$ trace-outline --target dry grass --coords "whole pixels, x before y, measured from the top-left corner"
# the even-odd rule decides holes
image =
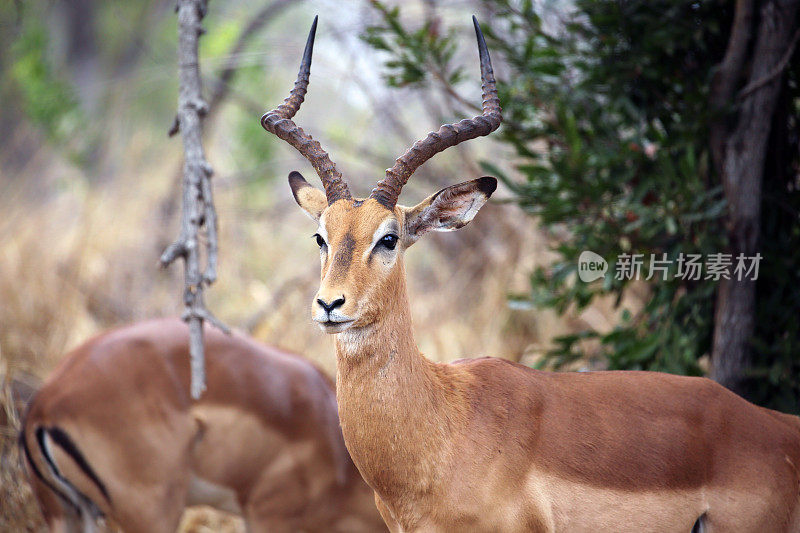
[[[26,373],[17,372],[15,379],[0,370],[0,503],[0,531],[17,532],[39,531],[43,524],[29,486],[21,474],[19,450],[16,445],[20,424],[20,411],[38,383]]]

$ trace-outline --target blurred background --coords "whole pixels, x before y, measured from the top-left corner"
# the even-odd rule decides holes
[[[309,304],[320,275],[314,226],[294,203],[285,177],[295,169],[317,184],[313,169],[292,147],[263,131],[258,118],[283,100],[294,82],[308,28],[315,14],[320,16],[309,93],[295,121],[324,145],[358,196],[366,196],[385,169],[414,141],[442,124],[476,114],[480,101],[480,81],[471,14],[482,21],[498,78],[505,123],[499,132],[443,152],[418,170],[400,201],[411,206],[442,187],[489,173],[501,179],[500,190],[465,231],[428,236],[407,254],[410,297],[420,349],[434,361],[489,354],[548,369],[645,369],[715,377],[755,402],[789,412],[800,412],[798,160],[800,105],[797,2],[746,2],[754,14],[743,23],[731,2],[663,0],[589,1],[426,0],[405,2],[249,0],[211,1],[199,47],[205,95],[210,105],[204,133],[220,226],[219,280],[207,292],[207,306],[225,322],[263,341],[299,352],[333,374],[333,342],[310,321]],[[18,468],[15,445],[20,403],[71,347],[104,329],[140,319],[181,314],[182,267],[158,268],[158,257],[179,231],[182,156],[181,139],[168,136],[177,102],[177,23],[172,0],[18,0],[0,3],[0,371],[2,378],[0,531],[36,531],[42,524]],[[683,279],[621,280],[613,276],[619,254],[644,253],[644,274],[652,257],[721,253],[762,255],[757,283],[720,279]],[[604,279],[588,284],[577,280],[577,258],[583,250],[593,250],[611,263]],[[240,522],[202,511],[185,520],[185,531],[241,530]],[[771,16],[782,22],[767,36]]]

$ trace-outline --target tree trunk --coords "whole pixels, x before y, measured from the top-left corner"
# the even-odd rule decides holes
[[[767,146],[775,106],[779,98],[783,73],[796,43],[798,0],[772,0],[760,4],[758,25],[749,61],[751,71],[745,80],[743,74],[745,65],[744,56],[752,29],[753,3],[743,0],[737,3],[737,11],[727,53],[712,83],[710,102],[717,115],[711,129],[712,155],[723,185],[728,207],[726,226],[728,250],[735,262],[739,254],[749,257],[755,256],[759,249],[761,193]],[[754,332],[756,304],[755,281],[751,279],[737,279],[731,271],[731,279],[721,279],[718,289],[713,342],[711,377],[737,393],[746,393],[746,375],[749,364],[750,340]],[[743,80],[748,82],[735,97],[734,92]]]

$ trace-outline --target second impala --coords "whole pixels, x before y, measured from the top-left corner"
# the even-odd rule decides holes
[[[236,334],[229,336],[209,327],[205,333],[208,390],[198,402],[189,396],[188,328],[177,319],[152,320],[107,332],[73,349],[33,399],[20,436],[32,485],[51,532],[92,532],[101,516],[127,533],[174,533],[186,506],[207,505],[243,516],[249,532],[337,531],[343,533],[385,531],[367,487],[352,464],[342,441],[331,381],[307,360]]]

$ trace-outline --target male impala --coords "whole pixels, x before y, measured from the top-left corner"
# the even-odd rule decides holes
[[[501,115],[489,55],[476,20],[483,89],[483,115],[440,128],[402,155],[367,199],[354,199],[326,152],[291,121],[305,97],[315,28],[311,31],[296,86],[282,106],[262,116],[262,126],[295,146],[314,165],[326,192],[313,188],[296,171],[288,180],[297,203],[319,223],[316,238],[321,250],[321,285],[312,305],[312,317],[326,333],[336,334],[338,408],[346,444],[357,467],[373,489],[380,512],[393,531],[666,531],[800,531],[800,420],[753,405],[707,379],[638,372],[546,373],[500,359],[482,358],[437,365],[421,355],[414,341],[403,267],[403,252],[427,231],[451,231],[467,224],[496,188],[496,179],[486,177],[445,188],[411,209],[396,205],[400,191],[414,170],[438,152],[463,141],[490,133],[500,125]]]
[[[165,319],[140,323],[97,336],[70,353],[36,396],[29,408],[21,438],[32,485],[51,531],[94,531],[96,518],[104,516],[127,532],[175,532],[186,505],[205,505],[243,515],[250,532],[297,531],[386,531],[367,485],[362,480],[349,457],[339,427],[332,383],[307,360],[238,335],[228,336],[210,327],[205,333],[208,389],[200,400],[193,403],[189,394],[188,329],[178,319]]]

